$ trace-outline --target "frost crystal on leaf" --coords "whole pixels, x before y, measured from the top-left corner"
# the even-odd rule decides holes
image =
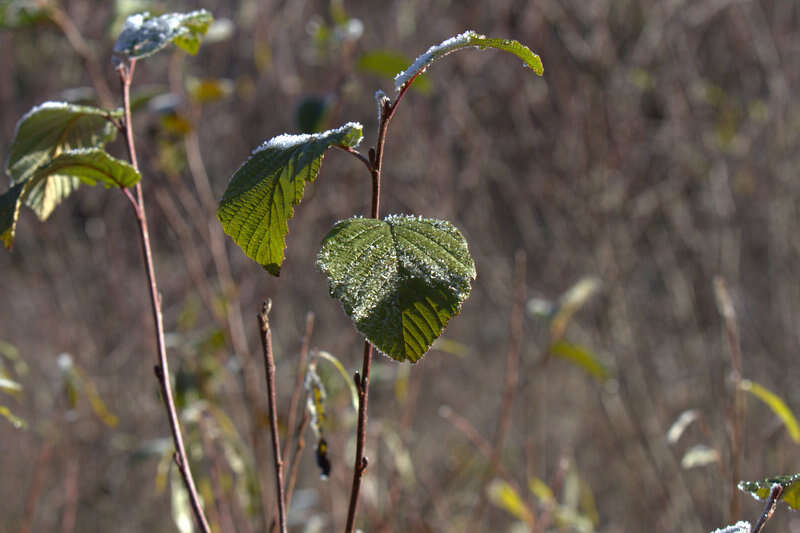
[[[140,58],[148,56],[162,49],[169,43],[173,42],[189,52],[194,53],[199,45],[200,36],[206,32],[213,19],[208,11],[202,9],[185,14],[171,13],[155,17],[148,12],[139,13],[129,16],[124,23],[123,28],[113,48],[115,66],[119,65],[123,58]]]
[[[486,37],[471,30],[468,30],[463,33],[448,39],[437,45],[432,46],[423,54],[419,56],[409,68],[395,76],[395,90],[399,92],[402,88],[415,74],[424,72],[433,61],[456,50],[470,45],[472,39],[483,39]]]
[[[751,524],[746,521],[740,521],[735,524],[724,528],[717,529],[710,533],[750,533],[751,529]]]
[[[359,138],[356,143],[348,146],[355,147],[361,142],[360,133],[364,128],[359,122],[348,122],[341,127],[323,132],[311,134],[282,134],[270,139],[252,151],[252,156],[264,150],[271,149],[285,150],[303,144],[318,140],[326,139],[330,137],[334,137],[346,132],[358,130],[359,134]]]

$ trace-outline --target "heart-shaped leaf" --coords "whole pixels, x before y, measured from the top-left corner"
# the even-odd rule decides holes
[[[770,497],[771,488],[775,484],[779,484],[784,488],[780,498],[788,504],[791,509],[800,510],[800,472],[792,475],[786,475],[773,477],[762,480],[750,482],[746,481],[739,481],[738,488],[743,491],[750,493],[755,499],[765,500]]]
[[[195,54],[199,48],[202,37],[206,32],[213,21],[213,16],[207,11],[202,9],[185,14],[179,13],[169,13],[156,17],[147,12],[131,15],[126,19],[121,32],[113,48],[114,60],[118,64],[125,59],[138,59],[152,55],[172,43],[191,54]]]
[[[302,200],[306,183],[313,182],[317,177],[325,151],[332,145],[356,146],[362,138],[362,125],[350,122],[339,128],[318,134],[282,135],[271,139],[255,150],[249,158],[234,174],[224,194],[217,212],[217,216],[225,231],[247,255],[275,276],[279,275],[284,256],[285,238],[288,231],[288,220],[293,216],[293,207]]]
[[[400,91],[420,75],[436,60],[452,52],[468,47],[476,47],[480,49],[493,48],[509,52],[523,60],[525,66],[529,68],[539,75],[543,75],[543,67],[540,57],[534,53],[527,47],[514,40],[488,38],[473,31],[469,30],[461,34],[450,38],[437,45],[432,46],[423,54],[417,57],[412,65],[395,76],[395,91]]]
[[[15,184],[4,194],[0,196],[0,236],[7,248],[11,248],[21,205],[34,194],[38,194],[42,189],[42,184],[51,183],[56,187],[59,182],[64,181],[69,183],[80,182],[89,185],[103,184],[108,187],[129,187],[135,185],[140,179],[140,173],[126,162],[113,158],[100,148],[85,148],[63,152],[47,164],[40,167],[24,181]]]
[[[464,237],[449,222],[412,216],[392,215],[383,220],[354,218],[338,222],[324,239],[318,258],[318,265],[328,277],[330,294],[339,300],[359,331],[382,352],[397,360],[415,362],[420,359],[444,329],[449,319],[458,314],[471,289],[470,282],[477,274]]]
[[[6,171],[10,177],[12,185],[27,181],[40,167],[47,164],[60,153],[74,149],[82,148],[101,147],[115,138],[117,129],[109,119],[122,117],[122,110],[111,112],[102,109],[59,102],[47,102],[33,108],[18,121],[6,164]],[[78,186],[77,180],[69,180],[57,179],[38,182],[35,188],[27,192],[27,202],[41,220],[45,220],[56,206]]]

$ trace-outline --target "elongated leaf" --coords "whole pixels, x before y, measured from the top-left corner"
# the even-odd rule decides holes
[[[609,372],[589,350],[578,345],[573,344],[563,340],[561,340],[552,344],[549,349],[552,354],[567,360],[583,368],[586,372],[599,381],[605,381],[609,376]]]
[[[719,452],[715,449],[703,444],[698,444],[687,450],[681,460],[681,466],[685,469],[700,467],[719,462],[721,459]]]
[[[213,21],[213,16],[207,11],[203,9],[184,14],[178,13],[170,13],[155,17],[148,12],[139,13],[130,16],[126,19],[121,32],[113,48],[114,60],[118,64],[127,59],[138,59],[152,55],[172,43],[191,54],[195,54],[199,48],[202,37],[206,32]]]
[[[8,248],[12,246],[16,224],[22,203],[33,194],[41,190],[41,184],[51,182],[56,183],[62,180],[82,182],[88,185],[103,184],[107,187],[129,187],[139,182],[140,174],[131,165],[108,155],[104,150],[97,148],[83,148],[63,152],[48,163],[40,167],[23,182],[17,184],[0,197],[0,237]]]
[[[343,378],[349,389],[351,398],[351,403],[355,411],[358,412],[358,393],[352,378],[345,369],[341,362],[335,356],[328,352],[323,350],[320,350],[315,353],[319,357],[326,360],[332,364]]]
[[[8,421],[14,428],[19,429],[23,429],[27,427],[27,424],[25,420],[13,414],[8,407],[4,405],[0,405],[0,415]]]
[[[597,278],[591,277],[585,277],[580,280],[563,294],[559,299],[558,306],[551,321],[551,340],[554,342],[563,338],[567,326],[572,317],[590,298],[600,288],[600,282]]]
[[[4,377],[0,374],[0,391],[15,393],[22,391],[22,386],[17,382],[11,379]]]
[[[412,216],[391,215],[382,220],[355,218],[338,222],[324,240],[318,259],[318,265],[328,277],[330,294],[339,300],[359,331],[382,352],[397,360],[417,362],[443,330],[450,318],[457,314],[470,292],[470,282],[477,274],[464,237],[449,222]]]
[[[306,184],[314,181],[318,175],[325,151],[332,145],[356,146],[362,138],[362,125],[350,122],[339,128],[318,134],[282,135],[271,139],[255,150],[249,158],[234,174],[224,194],[217,212],[217,216],[225,231],[240,246],[247,256],[253,259],[274,275],[279,275],[284,256],[285,238],[288,231],[288,220],[293,216],[293,207],[301,202]]]
[[[543,72],[542,60],[528,48],[517,41],[505,39],[492,39],[471,30],[450,38],[437,45],[431,47],[423,54],[419,56],[409,68],[395,76],[395,91],[400,91],[417,76],[422,73],[436,60],[452,52],[468,47],[476,47],[480,49],[491,48],[499,49],[512,53],[522,59],[525,66],[541,76]]]
[[[391,79],[400,71],[407,68],[412,63],[409,59],[403,55],[389,50],[374,50],[361,55],[357,62],[357,68],[362,71],[382,77]],[[417,77],[411,89],[426,93],[432,89],[432,84],[427,76],[423,74]]]
[[[769,497],[771,490],[772,484],[780,484],[783,488],[781,499],[787,503],[791,509],[800,510],[800,473],[789,475],[785,475],[773,477],[762,480],[750,482],[746,481],[740,481],[738,485],[738,489],[751,494],[755,499],[765,500]]]
[[[514,488],[506,482],[499,479],[494,479],[487,488],[489,500],[498,507],[503,509],[513,516],[531,526],[534,524],[534,516],[532,512]]]
[[[682,412],[669,429],[666,435],[667,437],[667,442],[672,445],[678,442],[685,431],[693,422],[700,418],[700,411],[696,409],[690,409]]]
[[[115,138],[117,130],[109,118],[122,116],[121,110],[110,112],[102,109],[59,102],[47,102],[33,108],[21,118],[17,124],[6,164],[6,171],[11,179],[12,185],[23,182],[30,178],[38,168],[48,163],[61,152],[79,148],[101,147]],[[56,206],[77,187],[77,180],[47,180],[38,184],[28,195],[30,205],[41,220],[45,220]]]
[[[800,443],[800,427],[797,420],[791,410],[781,398],[772,392],[757,383],[747,380],[740,381],[740,388],[752,394],[766,404],[783,422],[786,427],[789,434],[793,441]]]

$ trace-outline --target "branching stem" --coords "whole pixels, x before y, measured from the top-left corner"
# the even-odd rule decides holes
[[[365,341],[364,346],[362,368],[361,372],[353,375],[359,398],[356,448],[353,477],[345,533],[353,533],[355,528],[355,520],[361,484],[368,464],[368,459],[364,455],[365,446],[368,408],[368,387],[373,348],[369,341]],[[387,97],[379,101],[379,127],[376,145],[369,152],[369,158],[365,159],[362,155],[354,150],[349,150],[344,147],[338,147],[355,155],[366,165],[370,172],[372,180],[372,197],[370,213],[370,217],[378,220],[380,213],[380,201],[382,161],[387,130],[389,124],[397,106],[406,92],[407,87],[413,82],[413,78],[400,92],[393,103]]]
[[[136,198],[125,188],[125,193],[132,205],[138,223],[150,294],[153,319],[156,331],[157,351],[157,363],[154,369],[161,389],[176,450],[174,459],[189,495],[191,505],[199,526],[203,533],[209,533],[210,529],[199,499],[184,446],[182,434],[170,384],[169,371],[165,345],[161,300],[157,285],[149,237],[149,232],[143,198],[141,183],[135,185]],[[130,88],[135,67],[135,59],[119,68],[122,85],[125,125],[124,129],[130,161],[134,168],[138,169],[131,118],[130,95]]]

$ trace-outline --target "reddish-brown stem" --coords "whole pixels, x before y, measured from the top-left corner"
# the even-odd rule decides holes
[[[49,442],[45,442],[42,446],[38,457],[35,466],[33,478],[28,493],[25,505],[24,516],[19,532],[22,533],[28,533],[32,530],[35,519],[36,511],[40,498],[41,492],[45,478],[46,469],[52,454],[53,447]]]
[[[765,526],[767,521],[772,518],[783,491],[783,486],[777,483],[772,485],[770,495],[758,521],[752,529],[750,533],[761,533]]]
[[[275,383],[275,368],[270,327],[268,317],[271,307],[271,301],[267,300],[263,305],[262,310],[258,316],[260,327],[264,359],[269,405],[269,419],[272,436],[272,443],[274,459],[276,490],[278,505],[279,526],[281,533],[286,533],[287,529],[286,520],[285,497],[283,486],[283,466],[279,441],[278,428]]]
[[[370,341],[365,341],[364,347],[362,369],[361,373],[354,376],[359,398],[357,431],[356,450],[353,477],[345,533],[353,533],[355,526],[355,520],[361,483],[369,461],[364,455],[368,407],[368,392],[369,376],[373,350]],[[386,134],[389,123],[397,105],[405,93],[403,89],[393,103],[386,97],[379,100],[380,112],[380,121],[377,140],[375,148],[369,150],[369,158],[366,162],[372,178],[372,197],[370,213],[370,217],[378,220],[380,211],[381,171]]]
[[[171,389],[165,343],[161,300],[157,285],[141,184],[137,183],[135,187],[136,195],[135,199],[126,191],[135,213],[140,232],[140,237],[145,264],[151,303],[151,311],[156,332],[157,363],[154,369],[160,385],[176,450],[174,459],[189,495],[191,505],[199,526],[204,533],[208,533],[210,529],[199,499],[185,449],[179,421]],[[123,64],[119,69],[122,85],[125,126],[124,130],[131,164],[138,170],[131,116],[130,99],[130,88],[135,67],[135,58],[127,64]]]

